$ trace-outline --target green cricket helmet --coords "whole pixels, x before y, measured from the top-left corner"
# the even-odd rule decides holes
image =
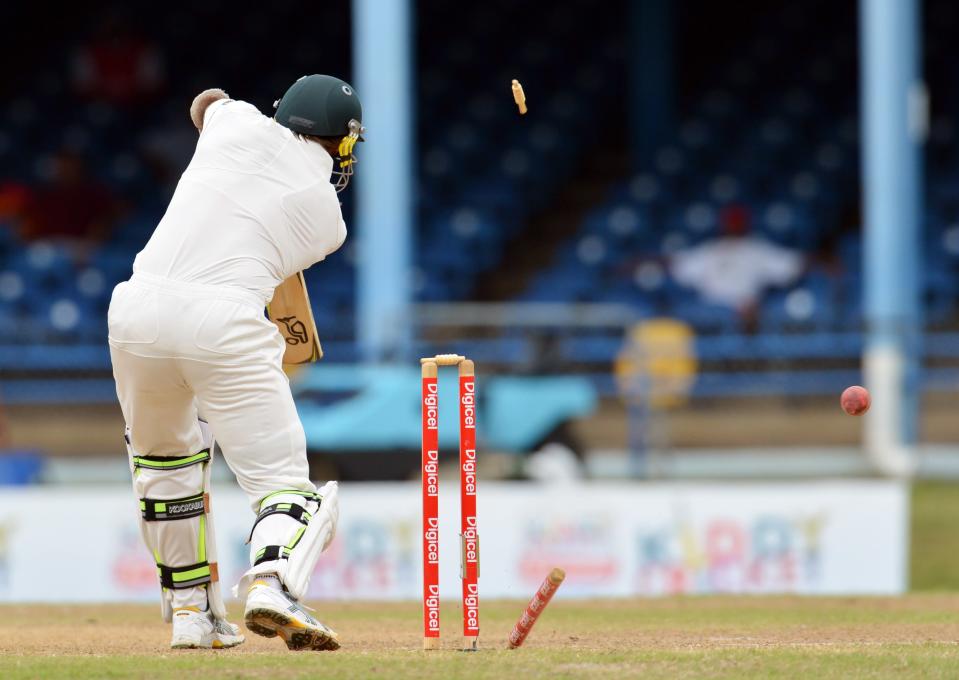
[[[335,185],[338,192],[346,187],[353,172],[353,167],[357,161],[353,153],[353,148],[357,141],[361,141],[365,129],[362,125],[362,106],[352,87],[344,81],[332,76],[315,74],[302,77],[292,84],[283,97],[274,103],[276,121],[294,132],[305,135],[340,138],[337,160],[338,167],[334,167]]]

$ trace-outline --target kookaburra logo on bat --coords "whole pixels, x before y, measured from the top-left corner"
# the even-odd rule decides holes
[[[303,344],[307,343],[309,339],[305,324],[294,316],[277,318],[277,321],[282,322],[287,330],[285,340],[287,344],[294,345]]]

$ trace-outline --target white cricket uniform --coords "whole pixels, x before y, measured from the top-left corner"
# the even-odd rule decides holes
[[[196,151],[151,239],[135,259],[132,279],[115,287],[108,314],[109,341],[118,396],[129,432],[131,449],[138,456],[184,456],[204,448],[197,414],[207,421],[228,463],[256,511],[262,497],[281,489],[316,491],[309,478],[304,435],[282,365],[285,341],[263,313],[280,282],[338,249],[347,234],[336,193],[330,182],[334,160],[319,144],[301,139],[244,101],[219,100],[208,107]],[[134,480],[141,497],[177,498],[169,475],[154,482]],[[270,526],[283,533],[283,522],[271,517],[259,523],[252,545],[271,543]],[[177,592],[177,607],[197,595]],[[186,555],[197,542],[171,550]],[[197,491],[183,488],[183,495]]]

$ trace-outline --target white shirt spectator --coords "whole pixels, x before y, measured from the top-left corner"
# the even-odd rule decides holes
[[[803,268],[803,257],[799,252],[778,246],[760,238],[750,237],[723,237],[674,254],[671,261],[671,274],[679,284],[694,289],[707,301],[739,310],[755,304],[767,287],[774,286],[784,286],[797,279]]]

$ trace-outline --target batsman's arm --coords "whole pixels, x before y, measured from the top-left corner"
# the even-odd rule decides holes
[[[193,123],[198,131],[202,131],[206,112],[209,106],[215,102],[221,100],[228,100],[229,96],[226,92],[218,88],[212,88],[203,91],[194,98],[190,108],[190,116]]]

